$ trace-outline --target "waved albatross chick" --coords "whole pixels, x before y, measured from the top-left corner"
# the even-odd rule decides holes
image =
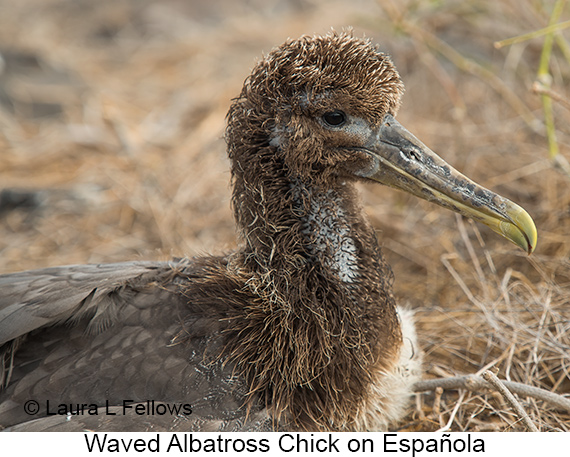
[[[385,430],[404,416],[413,384],[420,376],[420,355],[411,314],[396,307],[392,289],[392,271],[382,257],[374,231],[359,206],[355,182],[378,182],[403,190],[482,222],[531,253],[536,243],[536,229],[529,215],[519,206],[475,184],[446,163],[394,120],[404,87],[390,59],[369,42],[343,33],[289,40],[258,63],[229,109],[226,137],[231,164],[234,211],[240,238],[240,248],[226,255],[167,261],[137,261],[113,264],[63,266],[0,276],[0,424],[13,430],[193,431],[238,430]],[[32,399],[38,402],[36,411],[25,411],[24,404]]]

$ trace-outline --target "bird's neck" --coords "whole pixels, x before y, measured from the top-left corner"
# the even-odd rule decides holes
[[[358,203],[358,194],[352,183],[332,176],[327,182],[312,181],[296,176],[291,177],[282,169],[275,173],[269,175],[261,170],[241,177],[234,184],[233,204],[237,222],[242,239],[242,251],[246,265],[255,273],[270,275],[275,272],[293,284],[303,283],[313,274],[317,274],[321,283],[334,284],[344,296],[349,297],[352,301],[361,302],[360,292],[366,291],[365,298],[373,290],[375,296],[387,297],[373,304],[375,308],[384,303],[391,306],[391,269],[382,258],[375,232],[368,222]]]
[[[245,292],[252,296],[243,320],[237,319],[232,324],[241,337],[234,342],[241,347],[238,364],[246,368],[254,390],[263,394],[267,403],[292,414],[294,422],[321,424],[349,420],[355,416],[354,406],[367,395],[371,383],[369,367],[390,369],[401,343],[401,336],[391,288],[392,272],[382,258],[374,232],[359,209],[356,192],[352,184],[336,180],[326,183],[317,183],[290,176],[277,166],[270,172],[253,169],[242,175],[235,173],[233,206],[243,239],[239,265],[245,265]],[[254,341],[250,349],[243,348],[244,341]],[[324,398],[330,398],[330,404],[322,404]]]

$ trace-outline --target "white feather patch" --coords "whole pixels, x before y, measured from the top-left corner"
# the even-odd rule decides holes
[[[353,283],[358,276],[358,250],[353,239],[350,235],[350,226],[345,212],[342,207],[342,200],[333,190],[329,190],[324,193],[320,193],[298,181],[292,183],[293,196],[296,202],[303,208],[302,201],[309,201],[308,213],[304,216],[302,231],[308,241],[310,254],[337,273],[340,280],[347,283]]]

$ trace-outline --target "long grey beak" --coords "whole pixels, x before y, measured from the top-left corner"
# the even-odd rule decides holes
[[[365,177],[392,187],[397,188],[481,222],[522,248],[530,254],[537,245],[537,232],[534,222],[528,213],[518,205],[477,184],[453,168],[420,141],[390,115],[386,115],[381,126],[365,148],[374,157],[376,165]]]

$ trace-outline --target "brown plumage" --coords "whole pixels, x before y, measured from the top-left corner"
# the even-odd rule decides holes
[[[381,255],[374,231],[361,211],[354,182],[375,180],[411,192],[482,221],[530,251],[536,242],[534,226],[522,209],[469,181],[428,150],[394,120],[404,88],[391,61],[368,41],[333,32],[325,37],[305,37],[282,44],[257,65],[228,112],[227,138],[233,181],[233,204],[241,248],[224,256],[167,261],[60,267],[0,276],[0,395],[0,425],[16,430],[277,430],[382,430],[401,418],[420,370],[420,357],[410,312],[397,309],[392,292],[392,272]],[[123,400],[191,404],[192,414],[138,415],[121,409]],[[52,404],[109,404],[119,415],[58,415],[46,417],[46,400]],[[31,398],[40,402],[40,412],[31,416],[24,413],[23,404]]]

